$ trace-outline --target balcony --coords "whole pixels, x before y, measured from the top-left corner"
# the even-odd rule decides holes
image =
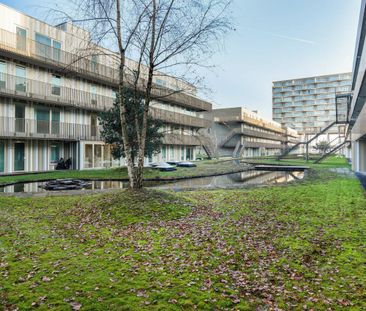
[[[275,144],[259,142],[251,142],[245,141],[244,143],[244,147],[247,148],[259,148],[276,149],[284,149],[285,147],[285,145],[279,144]]]
[[[62,106],[68,106],[72,107],[98,111],[111,108],[113,105],[114,98],[96,94],[62,86],[58,86],[43,82],[0,73],[0,94],[25,100],[30,101],[42,102]]]
[[[10,57],[14,57],[14,54],[22,61],[44,67],[50,68],[62,74],[72,72],[82,77],[95,82],[108,85],[112,87],[118,87],[119,77],[119,73],[116,68],[110,67],[97,62],[91,61],[86,55],[82,56],[49,46],[28,38],[24,39],[17,36],[16,34],[0,28],[0,54]],[[151,94],[155,99],[167,102],[172,102],[182,106],[190,107],[199,111],[209,111],[213,108],[211,104],[192,95],[181,92],[176,92],[167,88],[155,86]],[[143,90],[142,86],[146,85],[146,81],[141,78],[140,85],[140,89]],[[132,76],[128,75],[126,78],[127,83],[133,81]]]
[[[198,128],[207,128],[211,126],[211,121],[209,120],[196,117],[178,113],[160,109],[156,108],[150,107],[150,115],[154,118],[162,121],[167,123],[183,125],[190,126]]]
[[[194,136],[178,134],[165,134],[163,139],[163,143],[167,145],[174,145],[193,146],[198,146],[202,144],[201,140],[199,136]]]
[[[244,129],[240,131],[240,134],[247,136],[260,138],[269,139],[277,141],[285,142],[287,140],[285,136],[278,134],[279,135],[271,134],[255,130],[248,129],[244,128]]]
[[[9,138],[21,138],[19,139],[28,138],[38,139],[57,140],[61,140],[76,141],[81,140],[100,141],[99,128],[94,126],[70,123],[59,122],[17,118],[11,117],[0,117],[0,137]]]

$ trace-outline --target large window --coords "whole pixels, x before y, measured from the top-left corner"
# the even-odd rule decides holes
[[[37,127],[36,125],[37,133],[48,134],[50,131],[49,127],[50,119],[50,113],[49,109],[45,108],[40,108],[40,107],[36,109],[36,119]]]
[[[18,27],[16,27],[16,45],[18,50],[26,51],[26,39],[27,33],[25,29]]]
[[[52,143],[50,147],[51,151],[51,156],[50,158],[51,162],[55,162],[59,160],[60,158],[60,144],[58,143]]]
[[[61,94],[61,77],[56,75],[52,75],[52,95],[60,96]]]
[[[47,58],[51,58],[51,50],[52,42],[51,38],[47,37],[47,36],[37,33],[35,34],[36,48],[36,54],[43,57]]]
[[[61,61],[61,42],[54,40],[53,41],[50,37],[37,33],[35,35],[36,47],[36,51],[37,55],[57,61]]]
[[[93,72],[97,72],[98,66],[98,55],[92,55],[91,60],[91,69]]]
[[[94,145],[94,167],[97,168],[101,167],[103,166],[102,155],[102,145]]]
[[[92,168],[93,166],[93,145],[89,144],[87,144],[85,145],[84,162],[84,168]]]
[[[21,66],[16,66],[16,79],[15,83],[16,83],[15,87],[16,91],[25,92],[26,92],[26,68]]]
[[[91,88],[91,104],[96,105],[97,103],[97,87],[96,85],[92,85]]]
[[[56,109],[53,108],[52,111],[52,116],[51,133],[54,134],[59,134],[60,132],[60,111]]]
[[[6,86],[6,62],[0,60],[0,88],[5,88]]]
[[[96,137],[97,135],[98,126],[97,125],[97,116],[93,115],[91,115],[91,130],[90,128],[91,135],[92,137]]]
[[[18,132],[25,132],[25,107],[24,105],[19,103],[15,105],[15,131]]]
[[[61,61],[61,42],[55,41],[54,39],[53,44],[53,59],[56,61]]]

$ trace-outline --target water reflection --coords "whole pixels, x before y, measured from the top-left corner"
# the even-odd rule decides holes
[[[178,190],[183,189],[208,188],[242,187],[242,188],[266,184],[281,184],[304,178],[304,172],[259,171],[248,171],[244,172],[220,176],[199,178],[178,181],[169,183],[167,182],[150,182],[145,184],[146,187],[161,189],[171,189]],[[44,182],[34,182],[32,183],[21,183],[4,187],[0,187],[0,192],[5,193],[18,193],[22,192],[26,193],[49,192],[41,187],[46,183]],[[123,189],[128,187],[128,183],[119,181],[92,181],[82,190]]]
[[[237,187],[241,187],[243,188],[257,185],[280,184],[287,183],[304,178],[304,172],[300,172],[262,171],[247,171],[245,172],[232,174],[221,176],[209,177],[186,180],[179,181],[171,184],[155,187],[161,189],[174,189],[178,190],[181,189],[204,188],[214,188]]]

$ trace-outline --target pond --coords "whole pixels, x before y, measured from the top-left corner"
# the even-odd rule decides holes
[[[239,173],[210,177],[205,177],[181,180],[170,182],[164,181],[148,182],[144,183],[146,187],[158,189],[169,189],[177,191],[192,189],[198,189],[243,188],[267,185],[284,184],[303,179],[306,173],[302,171],[264,171],[252,170]],[[30,182],[26,183],[19,183],[3,187],[0,187],[0,193],[26,193],[49,192],[51,191],[45,189],[46,182]],[[95,190],[118,189],[128,188],[128,183],[122,181],[96,180],[94,181],[86,181],[84,182],[81,190]]]

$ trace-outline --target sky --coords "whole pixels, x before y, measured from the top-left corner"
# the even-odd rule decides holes
[[[227,35],[222,46],[212,58],[211,63],[215,65],[215,69],[201,72],[205,77],[205,85],[209,88],[203,94],[214,103],[214,108],[235,107],[241,106],[253,110],[257,110],[263,117],[272,118],[272,81],[352,71],[353,60],[361,0],[233,0],[232,13],[233,20],[236,30]],[[0,1],[30,15],[37,17],[39,0],[0,0]],[[49,0],[41,4],[52,6],[54,0]]]

